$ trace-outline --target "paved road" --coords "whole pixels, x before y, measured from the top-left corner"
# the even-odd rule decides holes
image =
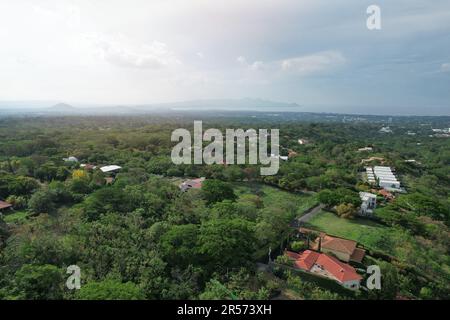
[[[298,227],[302,224],[306,223],[307,222],[312,218],[318,214],[325,206],[322,204],[320,204],[315,207],[309,210],[306,214],[299,218],[297,218],[290,224],[294,227]]]

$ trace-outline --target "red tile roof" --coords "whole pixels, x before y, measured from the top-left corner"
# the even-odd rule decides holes
[[[365,250],[360,248],[356,248],[353,253],[350,257],[350,259],[351,261],[360,262],[362,261],[364,257],[366,252]]]
[[[356,273],[355,269],[351,266],[342,262],[335,258],[325,254],[320,254],[316,262],[316,265],[320,265],[326,271],[331,274],[340,282],[345,282],[355,280],[360,280],[363,278],[358,274]]]
[[[392,193],[389,192],[383,189],[381,190],[379,190],[378,193],[379,194],[386,198],[393,198],[393,197]]]
[[[12,207],[12,205],[10,203],[3,201],[0,200],[0,210],[3,209],[4,209]]]
[[[185,181],[182,185],[188,186],[189,188],[200,189],[204,180],[203,178],[197,178],[199,179],[194,179]]]
[[[332,237],[327,235],[323,237],[321,244],[321,248],[324,248],[336,251],[345,253],[350,255],[354,252],[357,243],[354,241],[340,238]]]
[[[354,280],[361,280],[362,278],[355,270],[352,266],[339,261],[339,260],[326,254],[316,252],[309,250],[307,250],[300,254],[288,251],[285,253],[288,257],[294,260],[294,266],[298,268],[309,272],[314,265],[319,266],[325,271],[332,276],[341,283]]]
[[[316,252],[310,250],[306,250],[301,254],[294,253],[288,251],[287,254],[289,257],[295,260],[294,265],[299,268],[304,270],[309,271],[314,264],[320,254]]]

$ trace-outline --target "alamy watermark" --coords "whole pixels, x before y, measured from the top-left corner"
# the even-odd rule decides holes
[[[66,273],[71,275],[67,278],[66,285],[66,286],[69,290],[80,289],[81,287],[81,270],[79,266],[75,265],[71,265],[67,267]]]
[[[171,157],[173,164],[248,164],[259,164],[263,165],[260,169],[260,175],[276,175],[279,169],[279,129],[274,129],[269,130],[265,129],[254,130],[250,129],[245,131],[242,129],[226,129],[225,137],[226,155],[226,159],[224,162],[224,136],[220,130],[213,128],[207,129],[203,134],[202,121],[194,121],[193,144],[191,134],[187,129],[180,128],[173,131],[171,137],[171,142],[179,142],[172,150]],[[270,136],[270,152],[268,152],[268,139]],[[210,142],[204,149],[203,142]],[[248,148],[248,162],[246,151]]]
[[[366,25],[369,30],[381,30],[381,8],[377,5],[371,5],[367,8],[366,12],[369,16],[366,21]]]

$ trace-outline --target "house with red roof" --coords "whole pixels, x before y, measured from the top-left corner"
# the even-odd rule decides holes
[[[2,211],[5,211],[9,209],[12,209],[12,204],[9,203],[4,201],[0,200],[0,217],[2,213]]]
[[[184,192],[190,189],[201,189],[203,181],[206,179],[202,177],[203,178],[194,179],[185,181],[179,185],[179,189],[180,188],[182,192]]]
[[[317,240],[312,243],[312,249],[335,256],[340,260],[344,262],[356,262],[361,263],[365,255],[365,250],[357,247],[357,242],[352,240],[336,237],[321,233]]]
[[[360,281],[362,280],[362,276],[357,273],[355,269],[351,266],[338,260],[338,259],[329,255],[309,250],[307,250],[301,253],[298,253],[287,251],[286,254],[292,261],[295,268],[334,280],[346,288],[353,290],[356,290],[360,288]]]

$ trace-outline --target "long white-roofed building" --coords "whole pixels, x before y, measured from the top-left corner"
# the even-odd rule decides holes
[[[391,190],[396,189],[400,189],[401,185],[390,167],[382,166],[376,166],[373,168],[373,172],[375,177],[378,182],[379,187],[380,187]]]
[[[117,165],[107,165],[109,166],[104,166],[100,168],[101,171],[105,173],[110,172],[114,172],[119,170],[123,167],[121,167]]]

